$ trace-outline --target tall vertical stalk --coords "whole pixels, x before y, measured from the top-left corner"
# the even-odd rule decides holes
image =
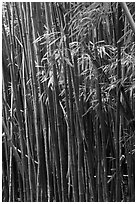
[[[120,137],[119,133],[120,127],[120,113],[119,115],[120,109],[120,82],[119,82],[121,78],[121,47],[120,43],[117,43],[118,55],[117,73],[117,79],[118,81],[117,86],[116,105],[116,128],[115,132],[116,134],[116,201],[119,202],[120,200]],[[118,9],[117,26],[118,30],[117,35],[117,42],[121,37],[121,18],[121,6],[119,2],[118,4]]]

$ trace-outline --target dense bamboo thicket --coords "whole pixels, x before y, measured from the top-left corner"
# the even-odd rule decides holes
[[[135,101],[135,27],[134,23],[135,15],[135,3],[79,2],[38,2],[8,2],[3,4],[2,18],[2,102],[2,199],[6,202],[16,201],[31,202],[36,201],[59,202],[117,201],[135,201],[135,195]]]

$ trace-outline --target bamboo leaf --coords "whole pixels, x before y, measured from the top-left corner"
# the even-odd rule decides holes
[[[74,67],[70,61],[69,58],[63,57],[63,58],[66,62],[67,64],[73,68]]]

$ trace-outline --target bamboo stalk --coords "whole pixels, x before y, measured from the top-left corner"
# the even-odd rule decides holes
[[[58,93],[59,93],[58,88],[57,74],[56,70],[56,66],[57,65],[53,64],[53,77],[54,81],[55,95],[55,105],[56,103],[55,109],[57,125],[57,130],[59,149],[60,159],[61,175],[61,185],[62,197],[62,201],[66,201],[66,192],[65,175],[65,165],[64,154],[64,150],[61,135],[61,129],[60,116],[59,118],[60,112],[59,102]],[[48,28],[50,32],[52,31],[51,26],[53,23],[52,24],[52,19],[50,19],[49,10],[50,12],[50,7],[47,2],[46,7],[47,5],[47,12]],[[50,46],[49,49],[51,50],[50,53],[51,55],[53,52],[54,47],[52,45],[50,49]],[[54,20],[54,13],[52,13],[52,6],[51,8],[52,17]],[[54,58],[53,59],[54,61]]]
[[[120,114],[119,116],[120,108],[120,85],[118,82],[117,89],[117,94],[116,98],[117,102],[116,113],[116,131],[115,129],[116,135],[116,201],[119,202],[120,200],[120,137],[119,133],[120,125]],[[121,46],[118,42],[117,46],[118,52],[118,57],[117,74],[117,80],[119,81],[121,78]],[[118,23],[117,23],[119,30],[118,28],[117,39],[120,39],[121,35],[121,28],[120,30],[121,23],[121,19],[120,21],[121,15],[121,7],[119,3],[118,6],[118,20],[117,18]]]
[[[48,183],[47,181],[48,186],[46,185],[46,181],[44,175],[42,179],[41,176],[40,177],[41,186],[42,190],[41,195],[41,199],[47,199],[47,190],[45,189],[48,189],[48,193],[49,199],[50,201],[51,188],[49,172],[50,171],[49,167],[48,158],[47,150],[48,152],[48,140],[45,139],[44,142],[46,150],[46,167],[47,177]],[[45,121],[45,117],[43,103],[41,99],[40,101],[40,109],[41,113],[40,116],[41,122],[41,126],[44,138],[46,138],[47,134],[47,129]],[[39,43],[34,43],[34,49],[36,58],[37,68],[37,73],[41,72],[40,71],[39,66],[42,66],[41,61],[40,51],[40,47]],[[40,176],[41,174],[42,170],[43,172],[45,171],[44,167],[45,169],[44,163],[45,165],[44,159],[43,148],[42,150],[43,144],[42,146],[43,140],[41,134],[39,137],[39,146],[41,147],[40,150],[40,160],[41,164],[40,170]],[[39,24],[41,24],[40,18],[37,18],[40,16],[38,16],[41,11],[39,10],[40,8],[38,3],[35,4],[36,15],[37,19],[39,19],[38,23],[36,20],[35,23],[34,30],[38,30],[38,32],[42,33],[42,29]],[[39,76],[37,77],[39,92],[39,94],[42,95],[42,85],[41,87]],[[35,41],[37,37],[36,31],[33,35],[33,40]]]
[[[123,9],[125,13],[125,15],[126,15],[131,27],[132,27],[133,32],[135,33],[135,24],[132,17],[130,12],[126,4],[126,2],[121,2],[121,4],[120,2],[121,6]]]
[[[33,54],[35,53],[32,53],[32,56],[33,60],[32,58],[33,67],[31,67],[32,76],[33,82],[32,81],[33,85],[33,100],[34,112],[34,116],[35,132],[36,139],[37,153],[37,157],[38,165],[37,172],[37,176],[36,183],[37,181],[36,187],[37,185],[36,190],[36,199],[38,203],[40,196],[40,162],[41,164],[40,157],[40,141],[39,134],[40,136],[39,130],[38,113],[39,108],[38,99],[38,83],[36,77],[36,70],[33,68],[35,67],[34,64],[34,58]],[[35,35],[36,29],[35,31],[34,15],[34,11],[33,11],[34,9],[32,3],[30,5],[30,13],[32,29],[32,33],[33,39],[36,39]],[[35,46],[34,49],[35,51]]]
[[[59,199],[60,202],[61,198],[61,191],[60,193],[61,185],[60,168],[60,166],[58,158],[60,157],[59,154],[58,142],[56,136],[57,136],[55,129],[55,124],[53,124],[53,121],[56,121],[55,116],[53,112],[53,106],[52,108],[53,100],[53,99],[51,95],[52,94],[50,89],[51,88],[47,87],[47,92],[49,103],[49,113],[51,129],[50,128],[53,143],[54,157],[56,166],[57,180],[57,184],[58,190],[57,188]],[[50,8],[48,3],[45,4],[46,15],[46,19],[49,31],[50,33],[51,31],[51,26],[52,24],[50,15],[50,11],[49,7]],[[47,45],[47,50],[49,50],[49,48]],[[55,68],[54,69],[55,71]]]
[[[50,86],[47,90],[48,98],[49,102],[48,100],[49,110],[49,115],[48,113],[50,127],[51,137],[52,146],[53,150],[53,157],[56,169],[56,173],[57,185],[57,189],[59,202],[61,199],[61,190],[60,192],[61,186],[61,181],[60,170],[59,155],[59,151],[58,144],[57,135],[55,129],[55,125],[54,120],[55,122],[54,113],[55,115],[53,107],[54,106],[52,93]],[[54,166],[53,167],[54,169]]]
[[[107,175],[106,168],[106,154],[105,145],[106,147],[105,142],[105,137],[106,133],[105,132],[104,115],[102,108],[102,100],[100,84],[100,77],[99,68],[100,66],[97,60],[93,57],[88,48],[83,41],[83,45],[85,50],[91,58],[92,61],[95,68],[95,70],[97,77],[96,85],[97,97],[99,104],[98,109],[98,113],[100,120],[101,127],[102,143],[102,148],[103,164],[103,169],[104,185],[104,194],[103,192],[104,196],[104,200],[108,200],[107,190],[107,186],[106,175]]]
[[[74,130],[74,125],[73,118],[74,120],[73,111],[73,94],[72,83],[70,70],[68,65],[65,62],[64,67],[65,70],[66,68],[66,76],[68,80],[68,107],[69,110],[67,110],[68,122],[68,126],[69,124],[69,117],[70,117],[70,145],[68,148],[68,152],[69,150],[70,147],[70,164],[71,163],[70,169],[72,177],[73,193],[73,198],[76,203],[79,199],[78,198],[78,185],[77,168],[77,161],[75,149],[75,145]],[[58,14],[60,18],[62,29],[65,27],[65,24],[62,13],[60,11],[58,7]],[[68,18],[66,18],[66,29],[67,31],[68,23]],[[64,54],[67,55],[66,51]],[[65,41],[64,43],[64,48],[65,46]],[[69,141],[68,140],[68,145],[69,145]],[[66,96],[67,97],[67,94],[66,92]],[[69,113],[70,111],[70,116]],[[70,174],[69,171],[68,173]],[[66,88],[65,89],[66,91]],[[68,161],[69,163],[69,160]]]
[[[23,85],[24,89],[24,108],[25,122],[26,138],[27,142],[27,146],[28,162],[28,168],[29,182],[30,198],[29,198],[32,203],[33,199],[32,186],[31,176],[32,178],[32,172],[31,168],[32,170],[31,163],[31,158],[30,160],[31,156],[30,153],[29,138],[28,123],[28,110],[26,96],[27,95],[26,88],[25,73],[25,67],[23,62],[23,83],[24,87]]]
[[[19,134],[21,135],[20,139],[20,143],[22,151],[22,156],[23,168],[25,168],[24,163],[24,157],[23,144],[22,135],[23,127],[21,119],[20,110],[19,112],[20,103],[19,98],[17,96],[17,91],[15,86],[16,78],[15,80],[14,64],[14,57],[13,44],[14,40],[12,34],[13,36],[14,30],[14,26],[12,26],[12,31],[11,28],[9,18],[10,18],[9,15],[10,15],[8,11],[8,19],[11,37],[10,36],[11,48],[11,56],[10,56],[8,47],[7,43],[5,30],[3,26],[4,32],[4,39],[5,43],[8,56],[9,60],[11,63],[12,68],[10,69],[11,79],[11,83],[12,81],[14,95],[15,105],[17,109],[18,118],[20,126],[19,124]],[[26,196],[25,183],[25,179],[23,175],[23,179],[24,193],[24,200],[27,198],[25,198]],[[9,12],[8,6],[7,9]],[[12,22],[13,23],[14,19]]]

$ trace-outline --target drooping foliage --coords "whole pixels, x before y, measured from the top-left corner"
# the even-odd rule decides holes
[[[135,197],[135,35],[134,31],[135,3],[79,2],[45,2],[41,3],[31,2],[8,2],[3,4],[2,18],[2,123],[2,199],[6,202],[16,201],[31,202],[37,201],[62,202],[117,201],[134,201]]]

